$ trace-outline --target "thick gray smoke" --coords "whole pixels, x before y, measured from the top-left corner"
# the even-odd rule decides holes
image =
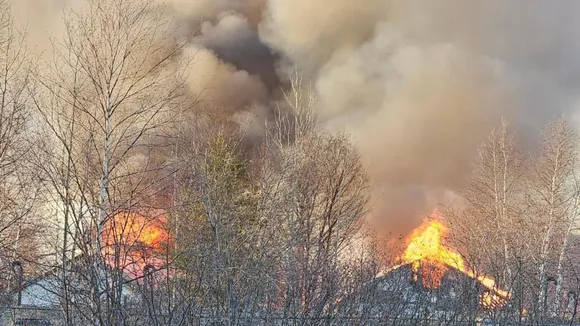
[[[168,15],[176,18],[176,37],[188,39],[190,45],[184,50],[184,55],[195,55],[193,68],[190,74],[190,88],[194,96],[202,100],[210,107],[214,107],[235,121],[246,120],[250,112],[263,118],[268,113],[263,109],[269,102],[272,93],[278,90],[279,80],[275,70],[275,57],[270,48],[261,42],[257,29],[265,4],[264,0],[187,0],[174,0],[170,1],[154,0],[165,7]],[[46,57],[51,55],[51,39],[60,40],[64,33],[64,26],[62,22],[63,10],[70,9],[82,11],[86,0],[9,0],[12,6],[16,21],[27,29],[31,47]]]
[[[262,108],[259,115],[263,119],[268,116],[268,106],[283,77],[276,74],[282,64],[281,58],[297,66],[302,74],[313,83],[320,99],[317,109],[327,128],[351,131],[375,185],[373,217],[384,222],[392,232],[405,232],[464,181],[470,170],[470,163],[479,145],[500,116],[507,116],[526,134],[532,135],[550,117],[565,112],[575,118],[580,104],[577,90],[580,86],[580,41],[574,33],[580,28],[580,3],[575,1],[493,0],[489,1],[435,0],[172,0],[167,3],[169,15],[177,16],[179,31],[184,37],[191,35],[188,53],[196,53],[196,62],[191,73],[191,90],[237,119],[243,119],[252,107]],[[43,44],[46,31],[59,32],[58,22],[63,4],[81,6],[82,0],[11,0],[14,4],[17,18],[29,22],[32,42]]]
[[[580,85],[580,41],[573,35],[580,25],[580,4],[575,2],[519,1],[492,1],[478,2],[455,0],[422,1],[368,0],[363,2],[346,0],[271,0],[261,30],[263,39],[287,55],[313,77],[320,99],[320,112],[330,128],[345,128],[352,132],[375,184],[376,207],[372,214],[394,232],[405,232],[463,182],[470,169],[470,163],[480,143],[500,116],[511,118],[525,133],[533,134],[549,118],[562,112],[575,115],[578,98],[575,91]]]
[[[191,43],[209,50],[217,58],[222,62],[228,64],[237,70],[243,71],[252,76],[257,76],[268,91],[275,90],[279,86],[279,81],[275,71],[275,63],[276,59],[271,49],[262,42],[258,34],[257,27],[265,7],[265,0],[198,0],[194,1],[174,0],[167,2],[157,0],[158,2],[167,4],[169,13],[177,16],[178,29],[185,37],[192,36]]]
[[[319,110],[330,128],[345,128],[352,132],[376,186],[373,216],[383,221],[392,232],[405,232],[463,182],[470,169],[470,163],[480,143],[500,116],[510,118],[526,133],[532,134],[549,118],[563,111],[575,115],[578,98],[574,91],[580,86],[580,41],[573,35],[580,25],[580,4],[574,2],[518,1],[501,1],[469,2],[458,0],[421,1],[409,0],[368,0],[363,2],[346,0],[271,0],[260,31],[264,40],[287,55],[313,78],[320,99]]]

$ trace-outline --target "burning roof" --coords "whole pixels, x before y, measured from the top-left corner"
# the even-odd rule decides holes
[[[433,268],[439,268],[426,261],[417,266],[412,262],[403,264],[380,275],[366,285],[362,291],[348,297],[342,304],[341,314],[366,316],[395,324],[397,319],[400,324],[408,324],[410,320],[462,321],[467,322],[474,320],[491,306],[482,304],[482,298],[492,294],[489,289],[478,280],[451,266],[439,277],[437,287],[431,287],[425,286],[423,275],[430,273]],[[361,303],[353,306],[352,302]],[[352,306],[356,307],[356,311],[352,310]]]
[[[449,231],[435,213],[434,217],[427,220],[418,228],[413,232],[409,238],[407,247],[401,258],[403,262],[412,264],[414,273],[413,277],[416,281],[420,273],[423,285],[424,286],[431,289],[440,287],[442,276],[451,268],[456,270],[466,275],[467,277],[475,279],[484,286],[487,290],[482,299],[481,303],[486,306],[493,306],[504,303],[510,297],[510,293],[498,287],[498,286],[493,278],[480,274],[476,271],[468,267],[463,258],[458,252],[448,247],[443,243]]]
[[[367,315],[387,321],[419,319],[424,320],[435,319],[439,321],[451,320],[468,322],[474,320],[484,311],[504,307],[510,298],[510,293],[498,287],[494,280],[471,269],[459,253],[444,244],[447,229],[441,220],[435,217],[427,220],[410,235],[406,249],[400,258],[401,264],[382,272],[360,292],[347,298],[343,307],[353,306],[345,303],[355,300],[360,302],[356,311],[342,311],[348,314]]]

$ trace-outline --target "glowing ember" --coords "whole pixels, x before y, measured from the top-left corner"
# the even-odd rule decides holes
[[[166,221],[164,217],[157,217],[154,219],[149,219],[142,215],[136,213],[124,212],[116,215],[112,218],[108,220],[102,233],[103,245],[103,255],[106,261],[110,266],[123,269],[130,276],[136,278],[143,275],[143,272],[147,265],[151,266],[157,269],[162,268],[165,264],[165,260],[161,258],[164,250],[170,242],[170,238],[164,227]]]
[[[417,274],[420,269],[422,282],[425,287],[430,289],[434,289],[438,288],[441,284],[441,279],[447,270],[447,267],[443,264],[437,261],[430,261],[426,264],[422,265],[419,261],[415,261],[412,266],[414,273],[415,282],[417,279]]]
[[[412,263],[415,281],[420,268],[423,286],[430,289],[438,288],[441,283],[441,279],[448,269],[451,267],[460,271],[472,278],[478,279],[487,289],[480,301],[483,306],[488,307],[501,306],[505,303],[505,299],[511,297],[508,292],[498,288],[494,280],[485,276],[480,276],[466,268],[465,262],[459,253],[445,246],[442,242],[446,237],[448,230],[440,220],[436,218],[427,220],[418,228],[411,235],[406,249],[402,256],[402,260],[406,263]]]

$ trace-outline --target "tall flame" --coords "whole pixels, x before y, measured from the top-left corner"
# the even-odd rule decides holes
[[[421,266],[421,274],[423,285],[427,288],[438,288],[441,283],[441,279],[450,267],[458,270],[472,278],[479,280],[488,290],[482,296],[480,302],[484,307],[500,306],[504,304],[506,299],[510,297],[510,293],[499,288],[496,283],[492,278],[483,275],[479,275],[467,268],[463,258],[459,253],[447,247],[442,243],[449,231],[442,222],[436,218],[432,218],[427,220],[410,235],[407,247],[402,256],[402,260],[406,263],[412,263],[415,280]]]

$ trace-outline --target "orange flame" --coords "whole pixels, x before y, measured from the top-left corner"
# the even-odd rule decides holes
[[[460,271],[472,278],[479,280],[487,289],[480,299],[480,303],[485,307],[500,306],[505,304],[505,299],[510,298],[510,293],[497,287],[495,280],[487,276],[479,275],[468,269],[461,255],[457,252],[445,246],[442,242],[446,237],[448,230],[442,222],[435,217],[426,221],[412,233],[409,239],[407,247],[402,256],[402,260],[406,263],[412,263],[414,278],[416,281],[420,266],[423,285],[427,288],[433,289],[439,287],[441,283],[441,279],[448,269],[451,267]]]
[[[163,254],[163,250],[170,244],[171,239],[165,228],[166,220],[163,216],[152,218],[147,218],[143,215],[131,212],[122,212],[114,216],[108,220],[102,233],[103,245],[102,253],[106,261],[111,267],[123,269],[130,276],[136,278],[143,275],[143,272],[147,265],[157,268],[162,268],[165,264],[165,260],[161,258]]]

